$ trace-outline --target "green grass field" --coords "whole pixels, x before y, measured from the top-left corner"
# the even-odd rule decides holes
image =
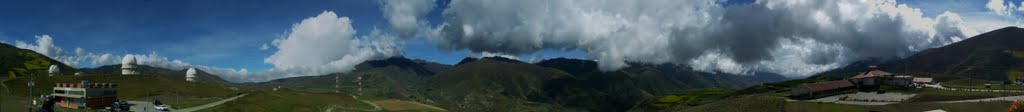
[[[378,101],[373,101],[373,103],[377,104],[383,108],[384,110],[391,111],[429,111],[434,112],[449,111],[442,108],[437,107],[420,103],[416,102],[397,100],[380,100]]]
[[[315,112],[322,112],[333,108],[333,111],[362,111],[368,109],[375,109],[371,105],[352,98],[349,95],[336,93],[313,93],[297,91],[286,89],[280,89],[276,91],[270,90],[255,90],[248,95],[212,108],[201,110],[207,112]]]
[[[786,102],[783,97],[770,96],[760,95],[753,95],[749,96],[739,96],[732,98],[726,99],[719,101],[681,110],[681,111],[686,112],[784,112],[785,110]]]

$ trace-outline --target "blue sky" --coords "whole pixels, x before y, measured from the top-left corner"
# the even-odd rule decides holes
[[[382,9],[381,1],[373,0],[291,0],[287,1],[253,0],[114,0],[94,1],[72,0],[30,0],[26,1],[0,1],[0,41],[11,44],[17,41],[35,44],[38,36],[45,35],[51,37],[55,46],[69,53],[78,47],[90,53],[120,56],[127,54],[158,54],[169,59],[212,68],[244,69],[250,73],[262,72],[274,69],[275,65],[264,61],[279,50],[273,48],[262,51],[261,46],[271,44],[276,39],[287,38],[295,25],[308,18],[316,17],[327,11],[352,20],[351,25],[356,31],[355,37],[365,37],[376,28],[388,34],[395,34],[390,29],[392,25]],[[712,42],[692,44],[682,44],[674,41],[664,44],[637,42],[629,43],[633,40],[662,38],[646,38],[644,34],[666,32],[659,28],[678,27],[666,23],[649,27],[641,25],[624,26],[636,29],[654,28],[654,31],[621,30],[614,33],[637,33],[629,36],[613,35],[598,35],[597,39],[572,37],[577,34],[567,33],[569,38],[546,39],[550,35],[560,35],[565,32],[525,31],[486,26],[497,25],[532,27],[552,27],[571,26],[579,24],[548,23],[556,26],[528,23],[539,18],[528,18],[531,8],[543,6],[555,11],[539,12],[548,15],[557,14],[557,5],[565,4],[554,1],[492,1],[460,2],[449,10],[449,0],[433,1],[434,8],[422,16],[412,16],[427,26],[420,28],[444,32],[465,33],[466,37],[449,35],[431,37],[425,34],[401,38],[403,56],[453,65],[466,56],[481,55],[473,52],[487,52],[509,54],[524,61],[537,57],[545,58],[566,57],[597,60],[608,68],[621,68],[620,62],[668,63],[687,64],[710,72],[743,73],[752,71],[791,72],[804,76],[819,70],[794,70],[758,67],[757,63],[772,63],[785,60],[767,52],[780,51],[768,49],[748,60],[743,53],[731,51],[732,47],[748,47],[734,43],[717,44]],[[947,11],[958,14],[975,32],[1019,24],[1023,10],[1010,11],[1010,15],[996,15],[992,9],[985,7],[989,0],[897,0],[897,4],[905,4],[922,12],[921,17],[933,19]],[[766,5],[756,3],[752,0],[730,0],[725,2],[714,1],[724,6],[713,6],[727,11],[703,11],[733,13],[745,11],[740,7]],[[605,12],[597,14],[616,14],[620,17],[634,14],[620,10],[597,7],[574,7],[582,5],[567,5],[576,8]],[[857,52],[857,48],[847,48],[848,43],[827,41],[811,37],[808,45],[836,45],[842,49]],[[476,32],[483,32],[488,35],[504,32],[544,35],[506,36],[470,36],[465,28],[478,28]],[[514,19],[474,18],[487,15],[487,11],[497,11],[508,10],[521,13],[491,16],[509,16]],[[866,56],[857,56],[833,62],[811,63],[816,66],[835,66],[830,64],[843,64]],[[807,39],[787,38],[778,40],[772,39],[767,43],[789,43]],[[500,5],[496,7],[471,7],[489,5],[485,2],[503,2],[510,5]],[[688,7],[695,3],[654,3]],[[482,23],[462,24],[466,22],[479,22],[471,19],[496,22],[492,24]],[[79,62],[78,67],[94,67],[99,65]],[[708,48],[701,47],[679,48],[686,45],[717,46]],[[728,72],[729,67],[739,67],[742,72]],[[443,16],[445,11],[451,11],[450,16],[463,18],[454,19]],[[613,0],[588,5],[615,4]],[[1021,4],[1021,0],[1009,0],[1005,3]],[[642,2],[663,2],[659,1],[639,1],[638,5],[647,5]],[[713,60],[707,65],[696,63]],[[764,47],[774,48],[779,45],[772,44]],[[800,12],[788,10],[779,10],[779,12]],[[557,19],[537,22],[557,22]],[[576,18],[584,20],[605,18]],[[663,51],[671,53],[643,53]],[[626,16],[624,20],[637,20]],[[664,33],[673,37],[677,33]],[[444,28],[463,29],[450,31]],[[481,8],[476,11],[463,9]],[[806,36],[798,34],[782,36]],[[919,47],[935,47],[930,44]],[[641,23],[635,22],[627,21],[626,24]],[[626,40],[626,44],[615,44]],[[501,24],[505,20],[514,21]],[[574,18],[569,14],[565,18]],[[676,16],[664,16],[671,19]],[[912,52],[913,48],[909,50],[898,50]],[[486,13],[472,13],[478,11]],[[699,31],[679,30],[691,32]]]

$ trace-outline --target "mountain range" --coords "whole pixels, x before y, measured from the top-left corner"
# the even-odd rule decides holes
[[[442,107],[456,111],[627,111],[648,104],[661,96],[679,94],[687,90],[705,88],[720,88],[736,90],[743,94],[761,88],[785,88],[789,86],[765,86],[770,85],[788,85],[825,80],[843,79],[863,70],[868,66],[876,65],[882,70],[911,75],[937,77],[937,81],[971,78],[999,81],[1011,80],[1024,76],[1024,43],[1024,28],[1008,27],[989,32],[945,46],[921,51],[907,58],[886,60],[875,58],[854,62],[848,65],[800,80],[791,80],[778,74],[766,73],[756,73],[745,75],[701,72],[684,65],[631,63],[629,67],[611,71],[601,71],[597,66],[597,62],[590,60],[562,58],[549,59],[534,63],[499,57],[466,58],[454,65],[448,65],[399,57],[364,62],[356,66],[356,70],[345,73],[335,73],[323,75],[285,78],[265,82],[245,83],[231,83],[207,72],[199,71],[199,80],[250,88],[287,88],[293,90],[312,92],[338,92],[363,95],[369,97],[409,100]],[[43,73],[48,65],[55,64],[61,66],[62,71],[78,71],[88,74],[119,74],[121,65],[109,65],[92,68],[75,69],[35,52],[0,43],[0,58],[4,63],[0,67],[12,77]],[[175,80],[184,80],[184,70],[174,70],[141,65],[139,72],[151,74]]]

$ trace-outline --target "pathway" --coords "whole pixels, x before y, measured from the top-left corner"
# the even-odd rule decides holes
[[[1022,96],[1010,96],[1004,97],[988,98],[978,99],[964,100],[946,101],[942,101],[936,103],[954,103],[973,102],[981,102],[1000,101],[1009,101],[1024,100],[1024,95],[1020,95]]]
[[[176,112],[189,112],[196,111],[200,110],[214,107],[220,105],[229,101],[232,101],[236,99],[247,95],[249,93],[245,93],[247,94],[244,94],[226,99],[211,103],[199,106],[187,108],[184,109],[174,110]]]
[[[336,108],[340,108],[348,110],[366,111],[380,111],[383,109],[378,105],[376,104],[366,100],[362,100],[357,97],[358,96],[350,95],[352,98],[360,101],[370,105],[374,107],[373,109],[364,109],[352,107],[334,106],[334,108],[330,108],[325,111],[327,112],[331,112]]]
[[[833,103],[855,105],[886,105],[900,102],[910,98],[916,95],[916,94],[889,93],[879,94],[875,93],[857,92],[859,93],[847,94],[836,95],[810,100],[798,100],[786,99],[787,102],[820,102]],[[841,100],[840,101],[841,97],[847,97],[846,100]]]
[[[198,106],[182,109],[172,109],[173,112],[191,112],[214,107],[220,105],[229,101],[232,101],[236,99],[247,95],[248,93],[236,96],[226,99],[215,102],[209,103],[204,105]],[[135,112],[161,112],[154,109],[153,108],[154,104],[153,106],[152,102],[144,101],[128,101],[129,104],[131,104],[131,110]]]
[[[983,92],[1024,92],[1024,90],[1002,90],[984,89],[980,89],[962,88],[950,88],[942,86],[940,85],[942,84],[925,84],[925,87],[940,89],[947,90],[960,91],[964,91]]]

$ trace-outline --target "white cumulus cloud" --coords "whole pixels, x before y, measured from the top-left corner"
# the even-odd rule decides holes
[[[347,17],[339,17],[334,12],[326,11],[316,16],[305,19],[298,23],[294,24],[286,37],[275,39],[272,44],[277,51],[263,61],[275,66],[267,72],[254,74],[249,80],[262,81],[273,79],[290,77],[320,75],[339,72],[347,72],[353,70],[354,66],[367,60],[380,59],[398,55],[401,51],[401,45],[395,42],[396,37],[386,34],[377,30],[371,31],[369,35],[360,38],[356,38],[356,30],[351,27],[351,20]]]
[[[388,22],[390,23],[391,27],[399,36],[404,38],[413,36],[421,30],[427,27],[427,22],[423,21],[421,18],[437,6],[433,3],[437,0],[381,0],[380,2],[384,15],[384,17],[388,18]]]
[[[109,64],[113,62],[110,58],[110,53],[100,54],[88,52],[81,48],[75,48],[74,51],[69,52],[57,46],[54,42],[52,37],[48,35],[35,36],[35,43],[31,43],[20,41],[15,41],[15,46],[19,48],[32,50],[48,57],[66,64],[73,67],[94,66]]]
[[[1024,12],[1024,1],[1020,2],[1022,3],[1017,3],[1009,2],[1002,0],[990,0],[990,1],[986,3],[985,7],[994,13],[998,15],[1007,16],[1012,16],[1017,15],[1014,13],[1017,13]]]

